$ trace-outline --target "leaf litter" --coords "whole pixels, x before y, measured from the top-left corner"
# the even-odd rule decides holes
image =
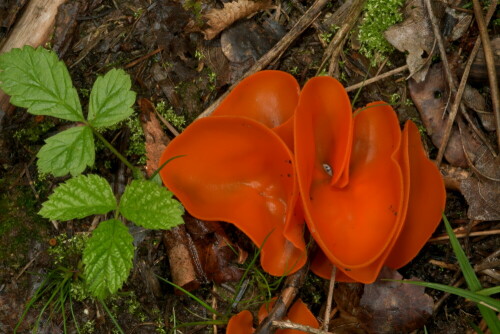
[[[149,53],[158,46],[164,49],[160,54],[129,69],[135,84],[141,87],[143,96],[155,102],[159,99],[166,99],[176,112],[182,112],[193,117],[211,102],[224,88],[226,84],[234,82],[245,65],[255,61],[281,36],[273,37],[272,33],[256,27],[270,17],[260,9],[248,11],[254,5],[238,1],[229,16],[216,19],[215,28],[209,25],[208,32],[219,30],[211,41],[205,41],[187,31],[188,21],[195,18],[193,13],[185,10],[179,2],[163,1],[152,2],[135,0],[118,3],[118,8],[99,0],[74,2],[82,4],[78,10],[68,11],[70,18],[60,22],[71,22],[67,31],[56,38],[58,42],[68,64],[73,64],[72,75],[77,75],[79,88],[95,80],[95,71],[100,71],[122,58],[127,62]],[[466,168],[469,163],[463,152],[465,148],[479,173],[463,182],[461,188],[469,204],[469,217],[480,219],[497,219],[495,193],[498,188],[489,178],[499,178],[494,172],[498,162],[475,148],[477,140],[465,140],[462,146],[462,141],[468,130],[464,128],[461,134],[457,127],[458,143],[451,146],[459,157],[451,158]],[[387,294],[380,288],[365,286],[356,314],[365,314],[363,321],[345,313],[341,319],[362,324],[363,328],[382,328],[384,324],[365,315],[377,313],[379,320],[391,316],[373,305],[379,298],[372,297]],[[295,65],[293,58],[306,59],[309,64],[315,60],[317,53],[322,54],[316,38],[308,32],[290,54],[283,57],[283,64],[291,64],[285,69],[292,70]],[[235,240],[244,245],[241,236],[230,233],[224,237],[209,231],[209,238],[195,232],[194,239],[217,240],[206,244],[200,248],[203,257],[212,251],[202,247],[215,247],[218,241],[226,253],[225,240]],[[418,58],[432,53],[433,41],[421,41],[412,36],[412,40],[420,47],[411,51],[415,61],[414,69],[418,69],[420,65]],[[235,51],[237,43],[227,37],[234,33],[239,40],[248,33],[253,33],[258,41],[246,49]],[[180,321],[190,318],[181,312],[183,306],[198,310],[196,306],[182,298],[166,302],[168,310],[175,305]],[[296,10],[283,6],[280,24],[288,29],[290,23],[297,19]],[[191,82],[206,74],[207,66],[217,74],[215,92],[210,90],[207,78],[191,86]],[[439,90],[429,90],[426,103],[433,102],[445,103],[446,91],[442,86]],[[440,111],[436,106],[426,127],[429,135],[440,131],[439,127],[433,129],[431,125],[442,117],[444,108],[442,104]],[[423,302],[417,310],[409,310],[408,314],[425,314],[429,311],[424,307],[426,298],[422,291],[407,292]],[[215,61],[210,54],[204,53],[206,59],[198,60],[194,56],[197,49],[214,48],[216,52]],[[149,255],[157,260],[166,255],[160,247],[148,247]],[[363,79],[352,70],[347,80],[359,81]],[[473,102],[472,110],[487,111],[482,104]],[[232,255],[227,257],[228,265],[234,268],[237,261]],[[142,291],[140,285],[132,278],[129,287]],[[385,303],[395,302],[395,296],[388,294]],[[210,13],[212,2],[203,6],[205,12]],[[156,306],[158,302],[143,298],[144,302]],[[223,46],[234,51],[226,56],[223,51]],[[301,78],[313,76],[306,68]],[[422,23],[427,19],[422,15],[420,24],[415,29],[423,29]],[[157,272],[158,268],[148,259],[147,264]],[[435,99],[435,91],[441,92],[443,98]],[[212,272],[216,274],[223,266],[215,266]],[[351,62],[351,55],[343,55],[345,61]],[[241,26],[245,27],[236,33],[230,31]],[[205,68],[199,71],[199,63],[204,63]],[[215,68],[219,63],[226,64],[220,69]],[[418,108],[419,98],[412,98]],[[427,84],[443,80],[427,80]],[[387,281],[379,285],[390,285]],[[318,306],[315,314],[320,315]],[[479,101],[475,96],[471,101]],[[250,19],[242,20],[253,14]],[[235,24],[233,19],[241,21]],[[212,17],[217,18],[220,13]]]

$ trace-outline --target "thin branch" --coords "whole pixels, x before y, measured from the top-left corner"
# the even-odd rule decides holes
[[[313,334],[335,334],[334,332],[330,332],[313,328],[309,326],[294,323],[288,320],[282,321],[278,321],[274,320],[276,321],[272,321],[272,327],[282,329],[291,329]]]
[[[497,230],[480,231],[468,233],[464,233],[458,234],[456,236],[457,238],[472,237],[479,236],[500,235],[500,229],[495,229]],[[429,239],[428,242],[434,242],[438,241],[449,240],[449,236],[447,235],[441,235],[443,236],[439,236]]]
[[[498,148],[500,149],[500,98],[494,58],[490,40],[488,35],[487,26],[484,19],[481,6],[478,0],[473,0],[473,7],[476,20],[479,30],[480,36],[484,51],[490,86],[493,109],[496,121],[496,131]],[[496,8],[497,0],[494,0],[490,5],[490,10],[492,7]]]
[[[288,309],[294,300],[300,288],[304,283],[309,269],[309,265],[307,262],[303,267],[293,274],[288,277],[285,282],[285,286],[268,315],[259,325],[254,334],[268,334],[273,333],[272,325],[275,320],[283,319]]]
[[[198,116],[198,119],[208,116],[218,107],[222,100],[226,98],[229,93],[245,78],[263,69],[267,66],[274,60],[282,55],[293,41],[308,27],[311,25],[320,14],[324,6],[331,1],[327,0],[317,0],[297,22],[293,28],[270,50],[263,56],[235,83],[223,94]]]
[[[476,56],[480,48],[481,42],[481,38],[478,37],[473,48],[471,52],[463,73],[456,96],[451,108],[446,126],[443,137],[436,159],[438,166],[442,161],[445,150],[451,134],[453,124],[455,120],[462,98],[470,71],[471,67]],[[487,22],[489,22],[493,15],[496,10],[497,0],[495,0],[490,6],[487,15]],[[500,138],[500,136],[496,137]]]
[[[350,86],[346,88],[347,93],[348,92],[353,91],[360,88],[365,86],[376,82],[386,78],[404,71],[408,70],[408,65],[405,65],[387,72],[381,74],[374,77]]]
[[[335,265],[333,265],[331,273],[331,275],[328,294],[327,301],[324,318],[323,329],[325,331],[327,331],[329,326],[331,309],[333,297],[333,293],[335,284],[336,276],[336,269],[337,269]]]

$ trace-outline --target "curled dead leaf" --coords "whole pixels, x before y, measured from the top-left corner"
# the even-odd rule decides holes
[[[448,102],[448,94],[442,68],[442,63],[431,66],[423,83],[410,78],[408,85],[411,97],[417,108],[428,134],[431,138],[433,143],[436,147],[440,147],[448,119],[445,109]],[[458,128],[454,125],[444,155],[446,159],[452,166],[461,167],[468,167],[468,163],[463,151],[462,142],[462,138],[469,143],[470,151],[475,152],[483,145],[476,138],[468,128],[460,135]]]
[[[384,267],[375,283],[366,285],[356,284],[340,284],[335,291],[334,297],[338,307],[347,314],[352,324],[355,320],[369,333],[408,333],[423,326],[432,313],[434,303],[431,297],[424,293],[424,287],[389,281],[384,281],[383,279],[401,280],[402,276],[395,270]]]
[[[241,0],[225,3],[223,9],[213,9],[204,15],[205,18],[209,27],[203,30],[206,41],[212,39],[225,29],[236,21],[254,14],[259,11],[271,8],[272,5],[270,0],[261,1]]]
[[[425,11],[422,0],[409,0],[406,5],[404,11],[405,20],[402,22],[387,29],[384,35],[388,42],[401,52],[408,52],[406,59],[410,72],[410,76],[418,82],[424,81],[430,64],[429,58],[431,55],[434,43],[434,36],[430,25],[427,21]]]

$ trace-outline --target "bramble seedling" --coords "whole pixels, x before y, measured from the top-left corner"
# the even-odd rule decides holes
[[[136,95],[131,89],[131,79],[123,70],[113,69],[96,80],[90,93],[87,117],[84,116],[77,91],[73,85],[65,64],[57,58],[55,53],[40,47],[36,49],[26,46],[0,55],[0,88],[10,96],[12,105],[25,108],[33,115],[44,115],[75,122],[75,126],[46,139],[46,143],[37,154],[39,171],[44,174],[51,174],[57,177],[70,174],[74,177],[60,185],[43,205],[39,215],[52,220],[67,220],[84,218],[92,215],[103,214],[113,211],[113,218],[104,221],[94,230],[83,251],[84,277],[90,293],[98,299],[102,299],[120,289],[128,277],[131,268],[134,251],[132,236],[120,218],[125,218],[143,227],[151,229],[168,229],[183,223],[182,216],[184,209],[167,189],[150,180],[145,180],[140,170],[134,166],[103,137],[97,129],[109,128],[132,115]],[[132,171],[135,179],[126,188],[118,203],[109,183],[98,175],[81,175],[87,167],[93,166],[95,161],[95,148],[94,137],[96,137]]]

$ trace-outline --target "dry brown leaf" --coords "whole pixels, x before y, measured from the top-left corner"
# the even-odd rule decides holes
[[[381,279],[388,279],[401,280],[402,276],[397,271],[384,267],[376,282],[372,284],[360,285],[362,289],[356,284],[353,289],[351,284],[339,284],[339,286],[335,291],[334,297],[337,304],[340,309],[354,317],[363,327],[369,333],[408,333],[423,326],[432,313],[433,307],[433,301],[431,297],[424,293],[424,287],[417,286],[398,282],[384,281]]]
[[[405,20],[399,24],[390,27],[384,34],[385,38],[397,49],[402,52],[408,52],[406,59],[410,72],[410,76],[418,82],[420,82],[424,80],[429,67],[431,63],[428,58],[431,55],[434,43],[434,36],[432,29],[427,21],[425,9],[422,0],[409,0],[406,5],[404,11]]]
[[[411,97],[420,114],[423,123],[435,146],[440,147],[447,121],[448,121],[448,116],[443,117],[444,111],[448,101],[448,94],[441,64],[436,64],[430,68],[424,82],[417,83],[413,78],[408,81],[408,85]],[[467,160],[463,152],[461,137],[456,126],[454,126],[444,155],[446,159],[452,166],[461,167],[468,167]],[[469,131],[462,136],[469,142],[475,146],[470,151],[478,150],[481,145]]]
[[[219,33],[238,20],[249,16],[261,10],[270,9],[272,5],[270,0],[261,1],[241,0],[225,3],[223,9],[213,9],[204,15],[205,18],[209,27],[203,30],[204,35],[206,40],[210,40],[217,36]]]
[[[463,141],[464,150],[471,169],[475,175],[463,180],[460,185],[460,190],[464,196],[469,206],[467,214],[470,219],[479,220],[500,220],[500,210],[498,206],[500,202],[500,156],[494,157],[484,146],[475,151],[467,141]],[[462,133],[464,126],[463,122],[458,122]]]

